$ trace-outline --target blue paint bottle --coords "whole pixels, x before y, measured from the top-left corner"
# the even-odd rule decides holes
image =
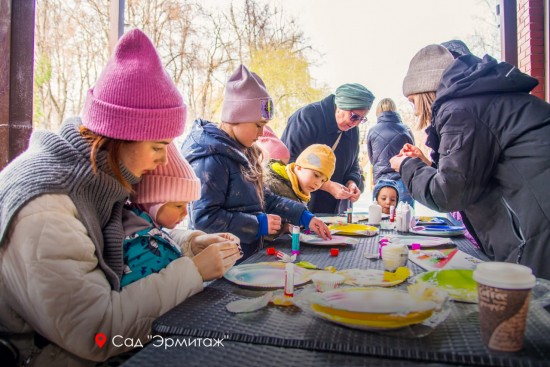
[[[299,239],[300,233],[300,227],[298,226],[293,226],[292,229],[292,254],[294,254],[299,255],[300,253],[300,237]]]

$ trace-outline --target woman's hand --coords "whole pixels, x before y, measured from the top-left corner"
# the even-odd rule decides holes
[[[390,162],[391,168],[398,172],[400,171],[400,168],[403,161],[409,157],[402,155],[397,155],[393,157],[392,157],[389,162]]]
[[[348,199],[350,198],[352,194],[349,189],[345,186],[339,183],[332,181],[328,181],[323,185],[322,189],[325,191],[329,192],[334,198],[339,199]]]
[[[217,243],[229,241],[236,244],[240,248],[240,239],[236,236],[230,233],[216,233],[214,234],[205,234],[197,236],[191,239],[191,251],[196,255],[212,244]]]
[[[419,158],[427,165],[431,165],[431,161],[427,158],[421,150],[421,149],[411,144],[407,143],[406,143],[401,150],[398,156],[404,156],[414,158]]]
[[[327,226],[323,221],[316,217],[313,217],[310,222],[309,225],[309,229],[316,233],[319,236],[325,240],[330,239],[332,239],[332,236]]]
[[[204,281],[213,280],[219,278],[234,265],[236,261],[242,257],[239,246],[232,241],[224,241],[226,242],[215,243],[207,247],[197,255],[191,259],[194,263]]]
[[[346,186],[348,190],[350,193],[349,199],[352,203],[357,201],[359,198],[361,194],[361,192],[354,181],[353,180],[349,180],[346,184]]]
[[[272,214],[267,214],[268,230],[268,234],[270,235],[277,234],[280,230],[282,225],[282,221],[280,216]]]

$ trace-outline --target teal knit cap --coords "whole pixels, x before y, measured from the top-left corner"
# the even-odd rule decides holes
[[[335,94],[335,103],[337,107],[343,110],[347,110],[362,109],[370,110],[371,107],[375,98],[375,97],[368,89],[361,85],[357,83],[350,84],[344,84],[337,88]]]

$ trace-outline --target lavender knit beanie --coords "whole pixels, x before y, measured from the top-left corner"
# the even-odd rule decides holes
[[[137,204],[155,204],[169,202],[178,202],[180,201],[189,202],[200,198],[201,184],[190,165],[181,155],[175,145],[172,143],[167,146],[167,157],[168,161],[166,165],[160,165],[154,170],[143,175],[141,181],[134,187],[135,192],[131,200]]]
[[[114,139],[136,141],[148,141],[174,138],[182,134],[184,129],[186,117],[186,106],[180,93],[164,68],[155,48],[148,37],[140,29],[135,29],[126,33],[119,41],[111,57],[94,86],[88,92],[82,114],[83,125],[97,134]]]
[[[273,102],[267,91],[263,80],[256,74],[248,70],[245,65],[240,65],[231,76],[226,84],[225,93],[222,109],[221,118],[222,122],[231,123],[237,123],[256,122],[270,120],[273,118]]]

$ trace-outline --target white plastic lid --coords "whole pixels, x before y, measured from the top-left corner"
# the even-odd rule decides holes
[[[292,229],[292,234],[300,234],[300,227],[298,226],[293,226]]]
[[[522,265],[512,263],[500,262],[487,262],[478,264],[473,274],[474,280],[482,284],[497,288],[506,289],[530,289],[534,287],[536,283],[536,279],[529,267]]]

